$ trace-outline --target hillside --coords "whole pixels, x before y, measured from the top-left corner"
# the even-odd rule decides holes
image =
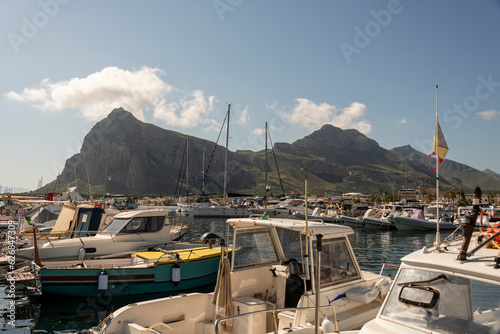
[[[190,193],[201,191],[204,165],[208,172],[205,183],[205,192],[222,194],[223,186],[225,148],[212,142],[165,129],[139,121],[130,113],[120,108],[114,110],[104,119],[96,124],[85,137],[80,152],[67,160],[63,171],[54,182],[48,185],[47,189],[77,184],[82,192],[86,192],[90,182],[93,193],[166,194],[172,195],[179,192],[180,186],[177,180],[182,180],[184,192],[188,181]],[[337,194],[347,192],[379,193],[383,190],[391,192],[402,187],[433,187],[435,183],[434,173],[430,173],[432,159],[408,146],[387,150],[356,130],[343,130],[330,125],[325,125],[320,129],[293,143],[275,143],[274,148],[275,157],[269,149],[267,169],[272,192],[276,194],[283,193],[276,169],[275,158],[279,168],[284,192],[303,192],[305,173],[302,169],[306,168],[310,192],[325,192]],[[229,152],[227,192],[262,194],[265,190],[264,179],[266,167],[263,150],[258,152],[246,151]],[[500,190],[500,182],[493,176],[456,162],[445,160],[440,169],[443,188],[472,189],[478,185],[485,190]],[[189,161],[189,172],[185,171]]]

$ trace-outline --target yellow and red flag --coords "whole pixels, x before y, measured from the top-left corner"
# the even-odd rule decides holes
[[[434,139],[433,148],[433,153],[429,155],[429,157],[435,155],[439,156],[438,157],[438,165],[440,165],[444,159],[448,151],[449,150],[445,139],[440,126],[439,123],[437,124],[438,130],[437,139],[435,135]],[[430,171],[430,172],[434,171],[437,167]]]

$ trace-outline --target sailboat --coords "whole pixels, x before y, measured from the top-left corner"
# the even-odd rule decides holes
[[[229,134],[230,114],[230,110],[231,104],[228,104],[228,109],[226,117],[227,121],[226,128],[226,145],[225,152],[224,175],[224,186],[223,193],[224,199],[222,205],[200,206],[192,206],[192,212],[194,217],[217,218],[215,217],[224,218],[231,218],[248,217],[252,214],[247,207],[242,205],[234,205],[228,204],[227,193],[227,174],[228,146]]]

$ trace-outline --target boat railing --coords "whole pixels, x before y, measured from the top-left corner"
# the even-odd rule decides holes
[[[316,306],[311,306],[309,307],[303,307],[281,308],[275,308],[263,310],[259,310],[230,316],[222,318],[217,319],[214,324],[215,334],[220,334],[221,333],[219,329],[219,323],[229,321],[234,319],[253,315],[263,313],[267,313],[271,312],[273,316],[273,320],[276,334],[278,331],[278,319],[277,317],[279,313],[287,311],[292,311],[305,310],[316,309]],[[319,309],[331,308],[334,317],[336,330],[338,330],[336,315],[335,309],[333,305],[320,305]]]
[[[399,265],[395,265],[386,263],[385,259],[381,257],[365,256],[359,256],[355,257],[359,260],[360,259],[374,259],[381,260],[382,262],[382,267],[380,272],[379,275],[383,275],[383,273],[386,267],[390,268],[399,269]]]

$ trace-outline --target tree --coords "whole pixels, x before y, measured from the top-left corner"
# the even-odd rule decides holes
[[[481,203],[482,195],[482,191],[480,187],[478,185],[475,189],[475,198],[478,198],[480,201]]]

